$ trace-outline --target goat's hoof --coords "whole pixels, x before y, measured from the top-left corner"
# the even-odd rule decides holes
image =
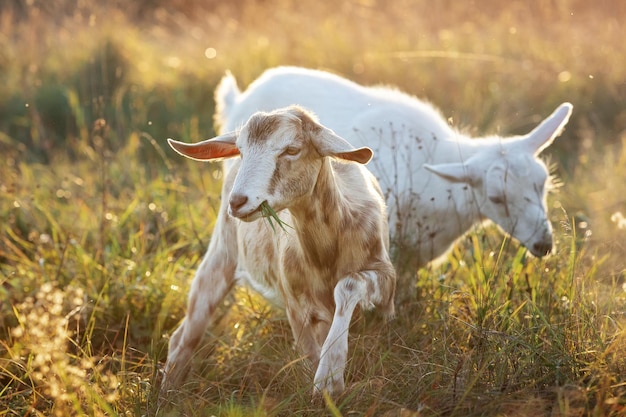
[[[320,381],[314,382],[313,397],[324,397],[326,393],[329,397],[335,397],[339,395],[344,392],[345,388],[343,379],[328,377]]]

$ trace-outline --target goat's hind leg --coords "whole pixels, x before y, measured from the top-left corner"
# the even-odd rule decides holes
[[[188,307],[186,317],[170,338],[168,356],[164,371],[164,375],[161,387],[161,394],[164,395],[179,385],[189,369],[193,353],[201,341],[207,326],[211,321],[216,308],[223,300],[233,286],[236,265],[234,261],[235,257],[230,256],[223,251],[210,247],[199,267],[192,283],[188,300]]]

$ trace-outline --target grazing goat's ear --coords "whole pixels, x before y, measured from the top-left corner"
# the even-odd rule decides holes
[[[333,131],[323,126],[316,120],[314,115],[301,108],[296,107],[293,111],[301,121],[303,130],[309,133],[313,143],[320,155],[333,157],[348,161],[357,162],[361,164],[365,164],[369,162],[373,155],[373,151],[369,147],[364,147],[356,149],[347,141],[338,135]]]
[[[466,162],[450,163],[444,163],[432,165],[428,164],[423,165],[425,169],[435,174],[448,181],[455,183],[466,183],[474,185],[483,179],[480,173],[479,166],[484,163],[479,164],[476,158],[469,158]]]
[[[168,139],[169,145],[178,153],[188,158],[201,161],[218,160],[236,156],[240,154],[235,142],[237,137],[235,133],[229,133],[207,140],[195,143],[186,143],[177,141],[172,139]]]
[[[424,168],[429,171],[441,177],[442,178],[451,182],[464,182],[469,183],[471,179],[471,176],[465,164],[461,163],[445,163],[443,164],[435,164],[437,165],[424,164]]]
[[[549,116],[543,121],[531,132],[516,142],[516,144],[526,151],[531,153],[537,155],[551,144],[554,139],[559,135],[567,123],[572,112],[573,106],[569,103],[563,103]]]

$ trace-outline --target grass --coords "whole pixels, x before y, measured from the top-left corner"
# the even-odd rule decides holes
[[[291,226],[280,219],[278,215],[270,205],[265,201],[260,206],[263,217],[266,218],[270,226],[275,233],[277,228],[274,226],[274,222],[285,232],[288,230],[285,228],[293,228]]]
[[[484,1],[480,3],[404,1],[393,2],[355,1],[301,5],[287,0],[222,2],[108,3],[34,0],[0,5],[0,294],[0,415],[203,415],[527,416],[618,416],[626,412],[626,264],[626,214],[625,49],[620,30],[626,11],[622,3],[567,0],[545,3]],[[167,136],[193,141],[212,136],[213,88],[227,67],[245,86],[266,68],[280,63],[329,68],[362,83],[389,82],[439,105],[455,126],[470,126],[474,133],[524,133],[562,101],[574,102],[574,114],[563,136],[546,152],[562,187],[548,198],[557,241],[557,253],[540,261],[490,227],[480,228],[460,241],[443,265],[418,271],[400,271],[396,319],[386,323],[375,313],[360,314],[352,323],[346,395],[311,401],[313,371],[292,346],[292,334],[282,314],[251,293],[238,289],[220,310],[203,347],[195,354],[193,371],[172,404],[159,408],[156,398],[169,335],[184,315],[188,285],[209,241],[219,202],[221,172],[218,165],[184,162],[164,146]]]

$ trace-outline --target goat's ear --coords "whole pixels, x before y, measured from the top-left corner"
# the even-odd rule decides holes
[[[519,140],[519,143],[525,150],[537,155],[550,145],[556,137],[560,134],[567,123],[572,112],[573,106],[569,103],[563,103],[548,117],[542,122],[531,132]]]
[[[443,163],[434,165],[424,164],[424,168],[446,180],[455,183],[461,183],[476,184],[480,179],[480,175],[477,174],[471,163]]]
[[[177,141],[172,139],[168,139],[169,145],[179,154],[188,158],[201,161],[218,160],[233,157],[239,155],[239,151],[235,144],[237,137],[235,133],[228,133],[211,139],[195,143],[186,143]]]
[[[323,126],[315,120],[314,116],[301,108],[296,108],[295,111],[300,119],[302,124],[302,129],[308,133],[312,139],[313,143],[320,155],[333,157],[348,161],[359,162],[357,163],[365,164],[369,162],[373,155],[373,151],[369,147],[364,147],[356,149],[347,141],[338,135],[333,131]]]
[[[354,148],[348,141],[337,135],[331,130],[324,127],[319,133],[313,136],[313,140],[318,151],[322,156],[328,156],[337,158],[348,161],[357,162],[361,164],[367,164],[371,159],[373,155],[373,151],[369,147]]]

